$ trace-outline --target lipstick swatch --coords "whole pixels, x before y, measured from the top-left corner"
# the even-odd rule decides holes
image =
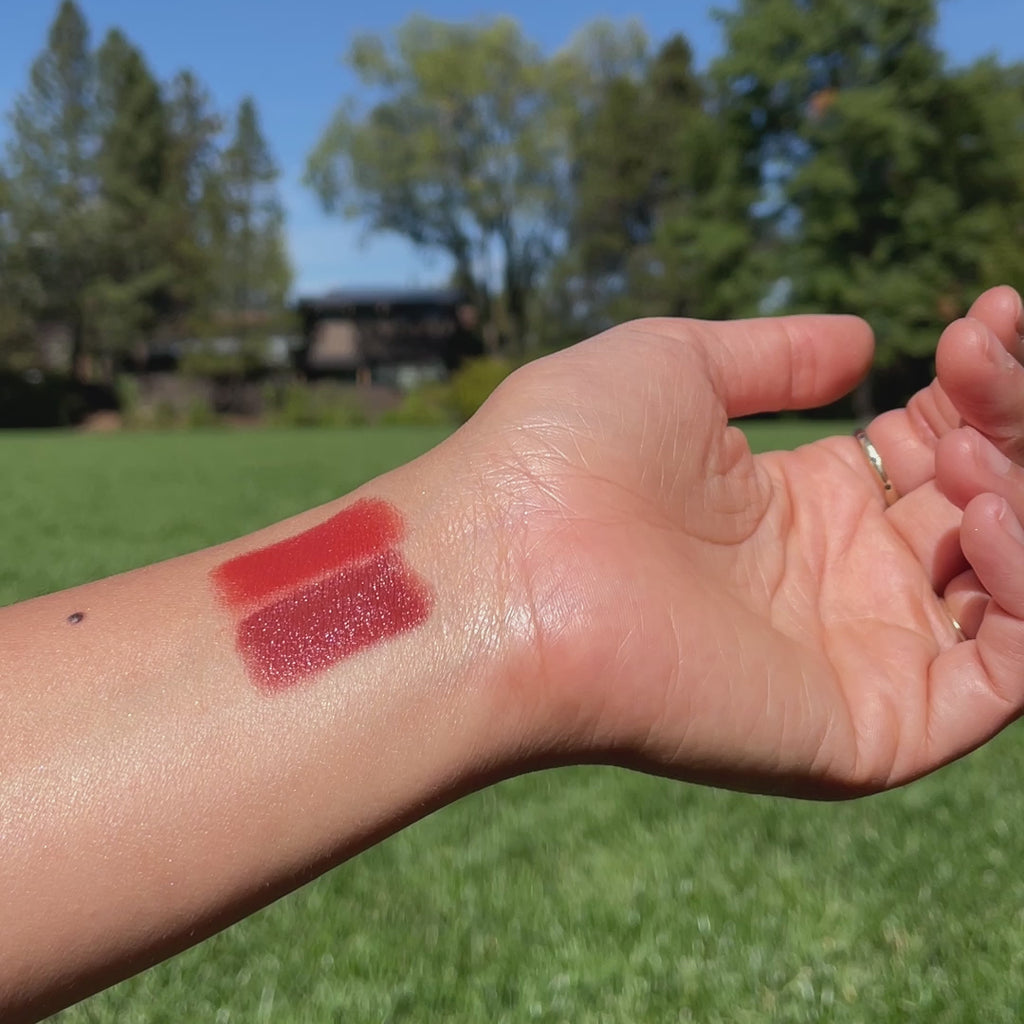
[[[398,551],[391,550],[303,587],[246,617],[238,626],[237,644],[251,676],[265,690],[278,690],[325,669],[340,660],[385,639],[406,631],[424,621],[429,611],[429,596],[403,563]]]
[[[214,571],[213,578],[223,600],[230,606],[251,604],[336,569],[382,552],[397,543],[401,536],[402,524],[396,510],[384,501],[363,499],[309,530],[260,550],[244,554],[228,561]]]
[[[432,604],[428,586],[406,565],[397,547],[403,531],[401,518],[392,506],[380,500],[362,500],[302,534],[227,561],[210,574],[222,601],[236,616],[236,647],[253,682],[266,693],[285,690],[360,651],[416,627],[428,618]]]

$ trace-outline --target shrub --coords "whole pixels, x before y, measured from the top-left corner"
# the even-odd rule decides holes
[[[453,425],[468,420],[486,400],[493,391],[516,367],[508,360],[491,357],[484,357],[466,361],[447,383],[431,382],[420,385],[405,395],[399,406],[384,415],[382,422],[388,424],[418,426],[434,426]]]
[[[506,359],[494,357],[483,357],[466,361],[453,375],[449,384],[451,406],[458,420],[463,423],[472,416],[497,387],[516,367]]]
[[[117,377],[115,384],[119,408],[124,426],[130,428],[135,428],[143,425],[141,414],[141,396],[138,380],[133,376],[125,374]]]
[[[260,369],[261,363],[257,353],[253,351],[245,350],[237,352],[222,353],[210,348],[201,348],[186,352],[181,357],[178,368],[180,373],[186,376],[217,379],[236,378],[244,378]]]
[[[327,384],[312,385],[293,380],[282,388],[269,388],[264,392],[268,410],[268,419],[273,425],[299,427],[337,427],[365,425],[367,421],[365,410],[343,386]]]
[[[390,425],[417,426],[442,426],[454,424],[456,418],[453,410],[450,385],[437,382],[432,382],[420,385],[405,395],[398,406],[383,415],[381,422]]]
[[[151,408],[149,419],[145,426],[158,430],[169,430],[175,428],[179,422],[178,410],[174,402],[167,398],[162,398]]]
[[[200,397],[194,397],[189,404],[185,416],[185,426],[190,429],[205,429],[221,425],[221,419],[208,401]]]

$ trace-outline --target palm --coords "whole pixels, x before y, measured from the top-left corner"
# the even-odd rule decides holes
[[[585,728],[590,751],[680,775],[737,785],[815,792],[874,789],[914,777],[976,744],[1007,709],[990,689],[960,700],[953,664],[956,635],[936,593],[957,568],[956,510],[935,492],[932,452],[918,452],[902,473],[916,472],[917,484],[893,509],[886,510],[877,480],[852,437],[831,438],[798,450],[753,457],[738,431],[726,426],[730,401],[698,352],[668,341],[654,336],[605,337],[535,370],[527,394],[563,394],[559,415],[526,416],[529,428],[507,439],[516,469],[506,485],[510,513],[521,526],[519,557],[538,625],[543,664],[570,706],[589,708]],[[595,347],[622,344],[652,371],[638,381],[606,377],[594,366],[622,366]],[[883,426],[910,453],[919,427],[906,411]],[[956,412],[940,412],[935,433],[957,426]],[[684,397],[667,384],[672,380],[686,379]],[[920,401],[949,405],[935,390]]]

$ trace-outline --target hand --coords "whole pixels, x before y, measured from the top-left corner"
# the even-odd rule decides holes
[[[546,727],[547,756],[565,759],[603,759],[718,785],[819,796],[853,795],[897,785],[934,769],[981,743],[1019,714],[1024,700],[1024,530],[1024,471],[1007,475],[986,468],[987,434],[1016,457],[1024,450],[1024,371],[1006,352],[1017,344],[1020,301],[1008,288],[983,295],[969,317],[946,330],[938,353],[938,380],[900,411],[881,416],[867,428],[901,497],[887,508],[879,478],[854,437],[833,437],[796,450],[753,456],[731,417],[824,404],[848,391],[868,368],[872,347],[868,326],[855,318],[814,316],[722,324],[653,319],[629,324],[519,371],[487,404],[471,428],[487,463],[486,485],[509,541],[509,563],[520,586],[518,607],[506,610],[507,621],[529,622],[535,681],[529,695]],[[947,591],[971,638],[962,642],[941,596]]]

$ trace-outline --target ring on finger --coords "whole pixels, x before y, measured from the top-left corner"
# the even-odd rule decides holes
[[[966,641],[967,637],[960,623],[951,610],[947,602],[943,598],[940,602],[945,613],[956,635],[958,642]]]
[[[853,435],[859,443],[869,463],[878,476],[882,486],[884,498],[887,506],[892,506],[898,499],[898,495],[886,471],[880,454],[868,436],[864,429],[856,429]]]

